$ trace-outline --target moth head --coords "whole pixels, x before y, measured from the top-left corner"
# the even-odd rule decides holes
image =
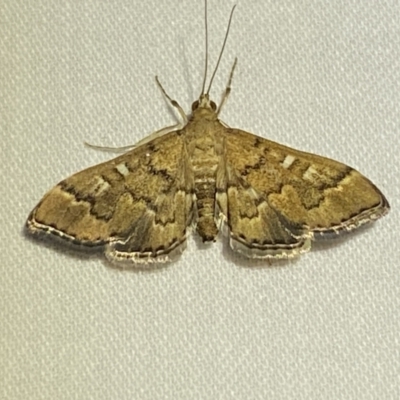
[[[217,110],[217,106],[216,103],[210,100],[208,94],[204,94],[200,96],[199,100],[197,100],[193,103],[192,104],[192,112],[198,109],[199,108],[208,109],[212,109],[210,110],[215,111]]]

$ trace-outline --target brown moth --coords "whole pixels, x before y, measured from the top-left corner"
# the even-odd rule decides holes
[[[208,96],[226,41],[234,8],[233,7],[221,54],[207,91],[205,87],[206,73],[199,99],[193,103],[191,115],[187,118],[181,107],[162,90],[183,118],[183,124],[160,130],[119,157],[79,172],[62,181],[47,193],[29,215],[26,225],[29,231],[55,235],[73,243],[89,247],[103,247],[108,259],[115,262],[126,261],[137,263],[165,262],[184,249],[189,230],[195,229],[205,243],[215,241],[223,224],[233,249],[250,258],[288,258],[309,251],[312,240],[335,237],[379,218],[389,212],[389,204],[378,188],[369,180],[351,167],[330,159],[292,149],[247,132],[229,127],[218,119],[219,112],[230,91],[230,85],[236,61],[232,69],[228,85],[219,108]]]

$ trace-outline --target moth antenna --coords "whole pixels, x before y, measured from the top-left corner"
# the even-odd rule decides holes
[[[235,4],[232,8],[230,15],[226,32],[224,40],[216,66],[212,75],[210,81],[206,94],[209,94],[212,84],[213,81],[219,66],[226,44],[230,29],[234,11],[236,7],[236,5]],[[202,94],[204,93],[204,89],[203,87]]]
[[[204,94],[205,86],[207,77],[208,69],[208,25],[207,6],[207,0],[205,0],[205,9],[204,7],[205,13],[204,17],[205,25],[205,61],[204,74],[202,87],[201,94],[200,96]]]

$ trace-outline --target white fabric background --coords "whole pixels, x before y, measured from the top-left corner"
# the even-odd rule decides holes
[[[296,148],[335,158],[360,170],[382,189],[392,206],[390,214],[370,228],[331,245],[315,246],[312,252],[295,261],[274,264],[245,262],[231,254],[221,241],[204,250],[192,239],[181,259],[165,268],[146,272],[110,268],[102,258],[79,257],[38,244],[22,235],[26,216],[48,189],[70,174],[113,156],[83,147],[83,141],[106,146],[131,144],[175,120],[153,80],[157,73],[169,94],[187,110],[200,91],[204,56],[203,4],[202,0],[134,1],[39,1],[3,0],[0,5],[0,39],[1,153],[0,398],[8,399],[400,399],[400,258],[399,231],[400,54],[399,1],[241,0],[238,5],[224,58],[213,87],[212,97],[219,102],[235,55],[239,60],[231,95],[220,118],[227,123]],[[214,66],[233,1],[209,0],[210,60]]]

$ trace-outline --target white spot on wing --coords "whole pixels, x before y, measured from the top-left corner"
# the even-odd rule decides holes
[[[93,186],[91,191],[93,195],[98,195],[107,190],[110,186],[111,185],[100,176],[96,176],[96,181]]]
[[[116,167],[115,167],[118,172],[119,173],[123,176],[125,177],[126,176],[129,174],[129,171],[125,163],[121,163],[121,164],[116,165]]]
[[[281,165],[282,165],[283,168],[288,169],[292,164],[295,160],[296,159],[295,157],[291,155],[287,155]]]
[[[314,177],[319,175],[317,171],[311,166],[304,172],[303,177],[303,179],[311,181],[315,179],[316,178]]]

